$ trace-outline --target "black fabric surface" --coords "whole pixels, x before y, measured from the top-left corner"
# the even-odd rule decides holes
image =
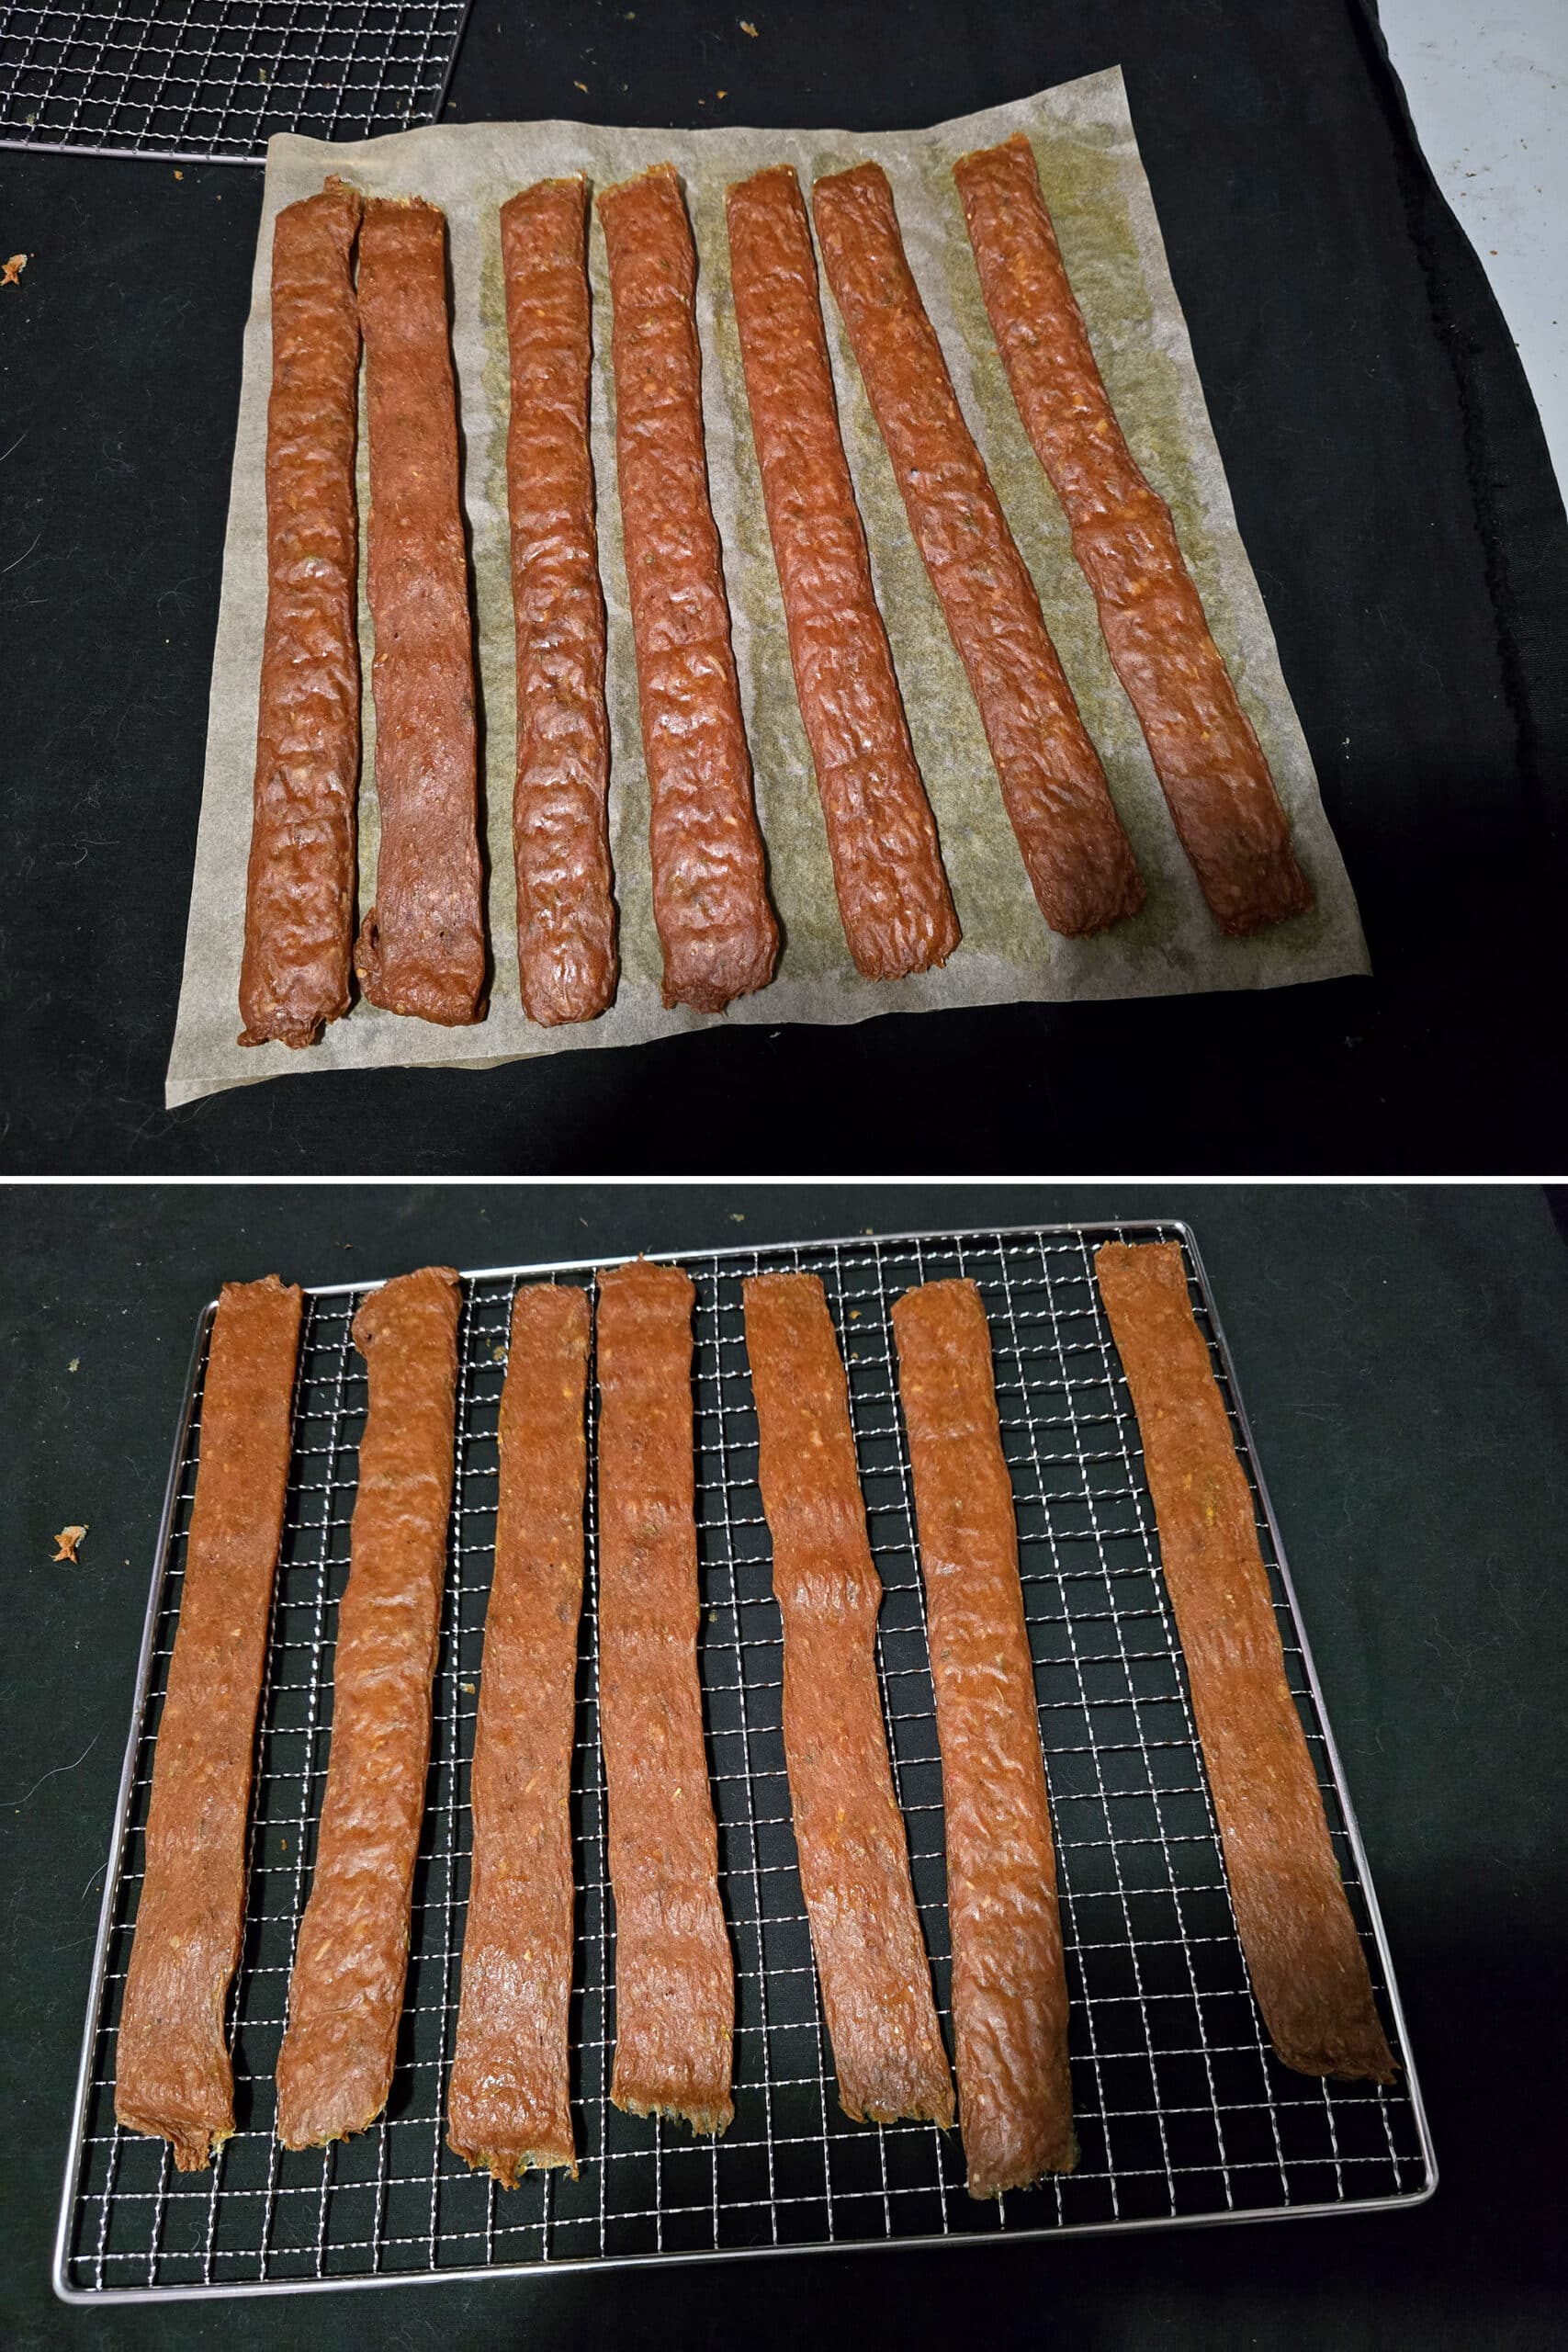
[[[32,254],[19,288],[0,291],[0,628],[4,628],[8,841],[0,869],[5,1069],[0,1163],[20,1170],[244,1171],[929,1169],[1556,1170],[1568,1164],[1560,1059],[1568,533],[1529,393],[1483,272],[1419,158],[1370,11],[1356,0],[1087,0],[1055,9],[993,0],[759,0],[755,39],[712,0],[626,8],[619,0],[476,0],[448,114],[885,128],[938,120],[1119,62],[1246,538],[1362,909],[1377,977],[1265,995],[887,1017],[848,1030],[722,1031],[630,1051],[576,1053],[485,1073],[386,1072],[289,1078],[168,1114],[160,1106],[185,935],[246,299],[262,185],[255,171],[32,154],[0,157],[7,243]]]
[[[1540,2346],[1562,2342],[1564,1897],[1561,1668],[1568,1476],[1568,1250],[1539,1193],[1111,1187],[732,1187],[27,1191],[0,1199],[0,1412],[19,1472],[0,1493],[0,1555],[7,1566],[0,1737],[0,2338],[10,2347],[186,2347],[593,2346],[1063,2346],[1197,2352],[1252,2345],[1377,2352],[1394,2346]],[[435,1260],[474,1265],[957,1225],[1177,1214],[1192,1222],[1231,1344],[1386,1920],[1442,2174],[1436,2199],[1416,2211],[1054,2245],[742,2263],[140,2310],[66,2311],[51,2299],[49,2265],[102,1883],[166,1466],[197,1311],[222,1280],[277,1272],[308,1283],[377,1278]],[[89,1525],[77,1567],[50,1566],[52,1531],[72,1521]]]

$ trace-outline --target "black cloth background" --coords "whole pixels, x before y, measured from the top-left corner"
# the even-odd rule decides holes
[[[1568,534],[1532,401],[1484,276],[1417,153],[1370,6],[1359,0],[756,0],[755,39],[716,0],[477,0],[451,91],[450,118],[569,116],[647,123],[920,125],[1119,62],[1239,515],[1363,913],[1377,976],[1262,995],[886,1017],[853,1028],[721,1031],[634,1050],[575,1053],[485,1073],[384,1072],[290,1078],[165,1114],[161,1096],[182,962],[245,309],[261,189],[256,171],[28,153],[0,157],[0,212],[9,246],[32,255],[19,288],[0,292],[0,612],[5,709],[0,1167],[36,1171],[1100,1170],[1558,1170],[1568,1164],[1568,1099],[1560,1082]]]
[[[17,1473],[0,1486],[5,1608],[0,1671],[0,2334],[8,2352],[166,2352],[416,2347],[685,2347],[685,2352],[914,2352],[914,2347],[1183,2352],[1397,2352],[1560,2346],[1564,2289],[1562,2128],[1568,2096],[1561,2009],[1568,1961],[1562,1669],[1568,1447],[1568,1246],[1531,1190],[998,1186],[88,1189],[0,1196],[0,1419]],[[223,1278],[375,1279],[434,1261],[470,1266],[942,1227],[1137,1215],[1187,1216],[1198,1238],[1233,1352],[1384,1914],[1441,2170],[1437,2197],[1417,2211],[1032,2245],[818,2256],[139,2310],[65,2311],[51,2299],[50,2259],[102,1883],[166,1468],[197,1313]],[[87,1522],[78,1566],[50,1566],[54,1529]]]

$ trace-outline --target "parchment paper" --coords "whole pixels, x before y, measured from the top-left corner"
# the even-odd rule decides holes
[[[562,122],[442,126],[348,145],[280,135],[270,142],[244,359],[190,922],[166,1101],[173,1107],[233,1085],[321,1069],[404,1064],[486,1066],[531,1054],[626,1045],[705,1025],[709,1016],[662,1009],[648,860],[648,809],[615,470],[608,291],[601,230],[591,228],[595,356],[592,434],[608,633],[612,831],[623,969],[616,1003],[594,1023],[543,1029],[525,1019],[518,996],[511,821],[514,751],[514,672],[504,470],[508,380],[498,213],[507,196],[539,177],[582,170],[596,189],[667,159],[682,174],[699,254],[699,312],[710,484],[723,545],[759,810],[785,945],[773,984],[717,1017],[739,1023],[835,1023],[951,1005],[1269,987],[1369,969],[1356,907],[1243,546],[1132,127],[1119,68],[921,132],[615,130]],[[446,209],[477,618],[492,981],[488,1018],[469,1030],[446,1030],[357,1003],[313,1049],[239,1048],[237,1001],[265,589],[265,448],[270,365],[269,277],[274,216],[317,187],[331,171],[372,195],[423,194]],[[726,185],[770,163],[792,162],[803,182],[870,155],[889,171],[908,257],[1128,831],[1149,892],[1144,914],[1089,941],[1059,939],[1041,922],[1005,812],[977,714],[917,551],[829,291],[822,291],[848,454],[870,542],[873,569],[964,938],[945,968],[888,984],[860,979],[841,937],[818,796],[794,688],[728,295]],[[1316,900],[1312,911],[1247,942],[1220,936],[1179,847],[1134,716],[1112,672],[1063,515],[1020,424],[985,312],[950,166],[960,153],[1021,130],[1031,137],[1065,258],[1120,420],[1148,478],[1169,502],[1215,635],[1270,762]],[[365,751],[361,792],[360,912],[373,901],[377,833],[369,618],[361,590]],[[363,518],[368,485],[362,430],[358,469]]]

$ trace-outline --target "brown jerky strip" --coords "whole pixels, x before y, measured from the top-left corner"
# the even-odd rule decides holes
[[[616,932],[606,812],[610,741],[604,698],[605,619],[597,564],[593,476],[589,445],[590,307],[585,255],[586,182],[577,177],[541,182],[513,198],[500,211],[512,379],[507,462],[516,647],[517,766],[513,815],[521,994],[528,1017],[546,1025],[590,1019],[604,1011],[615,994],[617,973]]]
[[[1047,923],[1068,936],[1092,933],[1139,910],[1144,888],[1101,768],[1045,628],[1033,582],[1017,549],[984,462],[960,411],[940,344],[908,266],[886,174],[869,162],[815,182],[813,208],[825,266],[926,567],[971,684],[1031,884]]]
[[[351,266],[363,207],[359,193],[329,177],[321,193],[282,209],[275,223],[271,288],[272,382],[268,411],[266,469],[268,594],[263,649],[243,956],[241,978],[242,1046],[276,1040],[299,1048],[315,1043],[323,1026],[348,1011],[355,890],[360,696],[356,611],[357,520],[355,484],[359,320]]]
[[[568,2017],[572,1969],[573,1883],[570,1804],[586,1474],[584,1412],[590,1317],[585,1292],[542,1284],[517,1291],[500,1413],[500,1485],[494,1576],[487,1613],[472,1779],[473,1871],[461,1961],[461,1996],[447,2119],[454,2151],[510,2188],[528,2166],[577,2168],[569,2093]]]
[[[1042,196],[1032,148],[1021,133],[998,146],[963,156],[953,168],[987,311],[1026,431],[1068,517],[1076,556],[1096,596],[1106,647],[1140,721],[1178,831],[1217,922],[1226,933],[1243,935],[1306,908],[1312,894],[1292,851],[1289,824],[1260,747],[1213,639],[1166,504],[1149,486],[1130,453],[1109,401]]]
[[[609,1812],[609,1857],[615,1920],[616,2032],[611,2099],[626,2110],[682,2117],[699,2132],[721,2133],[732,2119],[733,1963],[716,1885],[716,1832],[705,1750],[696,1648],[699,1612],[691,1380],[693,1284],[681,1270],[637,1261],[600,1274],[596,1358],[602,1402],[598,1438],[600,1714]]]
[[[808,222],[794,169],[786,165],[760,173],[728,190],[727,203],[733,299],[762,488],[787,624],[797,695],[814,761],[846,940],[859,972],[873,980],[896,978],[942,964],[959,943],[960,933],[870,573],[865,538],[842,446]]]
[[[368,1413],[360,1447],[350,1577],[339,1608],[329,1768],[310,1899],[300,1926],[289,1993],[288,2022],[277,2065],[277,2137],[287,2148],[321,2144],[367,2128],[389,2095],[407,1963],[412,1881],[423,1807],[431,1731],[431,1708],[453,1478],[458,1278],[450,1269],[433,1268],[397,1279],[371,1295],[356,1315],[352,1334],[368,1363]]]
[[[1390,2082],[1396,2072],[1375,2007],[1368,1967],[1343,1889],[1303,1730],[1286,1680],[1282,1649],[1257,1534],[1254,1507],[1204,1340],[1191,1312],[1179,1246],[1109,1244],[1095,1252],[1097,1281],[1133,1397],[1156,1519],[1162,1566],[1177,1622],[1242,1946],[1258,2004],[1279,2057],[1303,2073]]]
[[[375,905],[364,919],[355,950],[355,968],[367,999],[385,1009],[451,1026],[479,1020],[487,967],[478,817],[472,641],[446,288],[445,217],[438,209],[417,199],[367,201],[360,241],[359,304],[365,340],[370,488],[367,582],[376,647],[372,674],[376,716],[375,775],[380,821]]]
[[[677,176],[667,164],[603,194],[596,202],[606,241],[612,297],[617,470],[626,573],[637,661],[641,732],[649,787],[654,913],[664,954],[663,1002],[714,1013],[773,978],[779,936],[769,898],[730,633],[720,544],[710,504],[701,401],[701,363],[694,309],[696,255]]]
[[[953,1956],[953,2000],[961,2122],[971,2196],[993,2197],[1076,2164],[1067,2050],[1067,2004],[1051,1825],[1019,1569],[1014,1498],[999,1435],[988,1326],[977,1289],[970,1281],[942,1281],[908,1292],[893,1307],[902,1407],[909,1442],[942,1760]]]
[[[749,1278],[743,1285],[746,1340],[759,1422],[760,1483],[773,1550],[773,1580],[784,1624],[783,1732],[800,1871],[842,2107],[852,2119],[886,2122],[906,2117],[952,2124],[953,2089],[931,1994],[930,1969],[912,1890],[906,1835],[890,1772],[874,1650],[882,1588],[870,1551],[842,1365],[821,1282],[807,1273]]]
[[[115,2106],[120,2126],[171,2140],[178,2170],[200,2170],[234,2130],[232,2073],[225,2036],[225,2004],[241,1948],[245,1894],[245,1832],[271,1594],[283,1523],[301,1292],[273,1278],[222,1287],[202,1396],[198,1477],[187,1542],[178,1625],[155,1747],[142,1883],[117,2042]]]

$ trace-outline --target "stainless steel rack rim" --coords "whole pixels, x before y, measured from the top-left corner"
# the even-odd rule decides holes
[[[1416,2190],[1390,2196],[1300,2204],[1284,2208],[1188,2216],[1156,2216],[1074,2224],[1068,2227],[1009,2230],[993,2236],[941,2233],[828,2242],[557,2257],[528,2262],[276,2280],[85,2290],[64,2285],[57,2267],[54,2290],[63,2302],[88,2306],[310,2294],[368,2288],[407,2288],[494,2279],[528,2279],[599,2271],[817,2256],[835,2259],[846,2255],[895,2255],[912,2250],[993,2248],[998,2245],[1074,2243],[1085,2238],[1263,2224],[1412,2210],[1432,2199],[1437,2184],[1435,2170]]]
[[[904,1230],[730,1244],[721,1249],[615,1252],[458,1271],[465,1288],[592,1272],[645,1257],[654,1262],[726,1269],[739,1261],[790,1255],[1017,1241],[1077,1240],[1145,1235],[1179,1238],[1198,1287],[1254,1486],[1271,1537],[1274,1567],[1286,1600],[1381,1969],[1383,1995],[1397,2030],[1404,2082],[1420,2153],[1422,2178],[1415,2188],[1391,2193],[1212,2212],[1145,2216],[1003,2229],[988,2234],[945,2232],[750,2245],[542,2256],[538,2259],[267,2279],[77,2288],[69,2281],[70,2233],[87,2144],[84,2129],[135,1780],[135,1769],[170,1561],[171,1539],[205,1346],[219,1301],[209,1300],[198,1314],[162,1510],[96,1946],[51,2270],[53,2292],[63,2303],[91,2306],[307,2293],[376,2286],[408,2286],[775,2256],[1046,2241],[1407,2210],[1430,2200],[1439,2182],[1437,2158],[1378,1897],[1303,1621],[1285,1548],[1206,1269],[1191,1225],[1180,1217],[1145,1216]],[[303,1286],[306,1301],[367,1296],[393,1277]]]

